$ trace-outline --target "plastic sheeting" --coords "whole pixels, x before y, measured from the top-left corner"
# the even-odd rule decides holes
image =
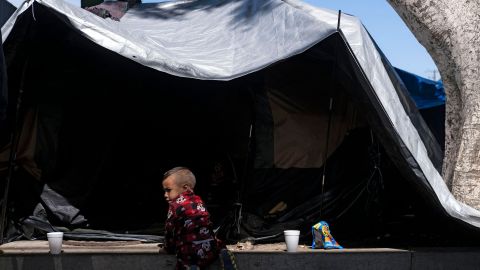
[[[120,22],[105,20],[86,11],[61,1],[49,0],[40,0],[35,2],[56,11],[65,21],[89,39],[101,46],[148,67],[177,76],[208,80],[230,80],[261,69],[271,64],[303,52],[332,34],[336,32],[338,18],[336,12],[312,7],[299,1],[287,0],[253,1],[183,1],[158,4],[146,4],[127,13]],[[443,179],[429,158],[428,152],[415,126],[409,118],[381,60],[381,56],[370,37],[357,18],[342,13],[340,29],[357,63],[379,102],[381,109],[405,148],[404,153],[409,153],[418,167],[417,173],[423,175],[428,181],[426,189],[431,188],[444,209],[452,216],[480,228],[480,212],[456,200],[449,191]],[[29,9],[34,17],[34,1],[22,5],[2,29],[3,40],[7,39],[17,16]]]
[[[443,152],[445,141],[445,106],[446,96],[442,82],[428,79],[397,68],[395,68],[396,73],[399,75],[410,95],[413,99],[423,118],[434,135]]]
[[[407,88],[411,96],[414,100],[416,104],[419,109],[428,109],[430,108],[444,105],[446,97],[442,81],[437,81],[431,80],[408,72],[397,68],[394,69],[399,75]]]
[[[16,8],[10,3],[6,0],[0,0],[0,26],[4,26],[3,25],[14,12]]]

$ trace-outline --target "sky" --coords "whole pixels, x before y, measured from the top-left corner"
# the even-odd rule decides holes
[[[358,17],[393,66],[424,77],[437,80],[439,79],[438,71],[434,62],[426,50],[417,40],[393,8],[384,0],[303,0],[306,2],[315,6],[338,10]]]
[[[387,57],[392,65],[403,70],[431,79],[439,79],[438,71],[433,61],[425,49],[416,39],[407,27],[386,0],[303,0],[312,5],[341,11],[358,17],[372,36],[380,48]],[[8,0],[13,4],[17,6],[23,1],[21,0]],[[78,6],[80,6],[80,0],[66,0]],[[156,0],[143,0],[143,2],[153,2]]]

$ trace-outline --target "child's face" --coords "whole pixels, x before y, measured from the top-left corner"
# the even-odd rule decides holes
[[[175,175],[171,175],[162,182],[163,187],[164,191],[164,196],[167,202],[169,202],[176,198],[182,193],[186,191],[188,189],[186,185],[181,186],[176,182]]]

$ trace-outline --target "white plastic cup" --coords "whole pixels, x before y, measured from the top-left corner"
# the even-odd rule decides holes
[[[51,232],[47,233],[48,242],[51,254],[60,254],[62,249],[63,236],[63,232]]]
[[[298,230],[285,230],[284,233],[287,250],[287,252],[296,252],[297,250],[299,239],[300,231]]]

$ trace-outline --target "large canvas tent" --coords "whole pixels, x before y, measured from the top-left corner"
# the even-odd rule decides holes
[[[8,198],[8,239],[35,237],[38,233],[63,227],[71,232],[67,237],[90,237],[135,238],[135,232],[158,234],[165,207],[160,186],[161,172],[178,165],[191,166],[199,180],[197,191],[206,201],[216,224],[225,224],[227,237],[273,239],[285,228],[306,228],[320,218],[332,221],[343,239],[359,230],[387,235],[386,220],[391,224],[408,219],[413,204],[428,217],[436,216],[474,230],[480,225],[478,211],[455,200],[440,175],[442,155],[440,147],[418,113],[393,69],[356,17],[313,7],[298,1],[184,1],[142,5],[130,10],[118,21],[102,18],[61,1],[39,0],[24,3],[2,29],[9,82],[8,129],[2,131],[4,173],[14,166]],[[15,163],[6,154],[11,148],[17,153]],[[101,234],[98,229],[121,233]]]

